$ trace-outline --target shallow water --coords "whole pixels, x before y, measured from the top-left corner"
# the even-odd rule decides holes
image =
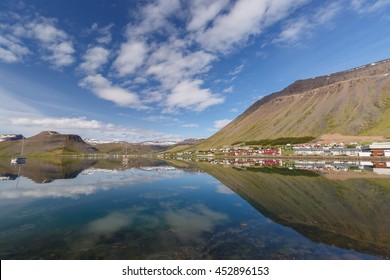
[[[0,164],[0,175],[10,179],[0,181],[0,259],[366,259],[389,258],[390,234],[389,230],[390,202],[389,177],[355,178],[338,180],[312,171],[298,172],[278,167],[259,168],[233,167],[220,164],[154,160],[144,158],[134,159],[124,166],[119,159],[101,160],[84,160],[58,159],[50,161],[32,160],[22,166],[11,166],[4,160]]]

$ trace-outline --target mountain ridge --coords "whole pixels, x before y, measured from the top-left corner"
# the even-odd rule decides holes
[[[22,140],[4,141],[0,143],[0,154],[4,156],[12,156],[19,155],[23,145],[24,155],[63,155],[68,154],[91,153],[97,153],[99,150],[84,142],[82,138],[78,135],[72,134],[63,134],[53,131],[43,131],[38,134]]]
[[[284,89],[269,95],[257,101],[230,123],[200,144],[193,147],[195,149],[218,147],[225,145],[232,145],[233,143],[282,137],[294,137],[311,136],[318,137],[324,134],[339,133],[345,135],[390,136],[390,85],[390,59],[381,61],[327,75],[296,81]]]

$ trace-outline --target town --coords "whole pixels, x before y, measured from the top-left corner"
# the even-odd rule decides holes
[[[205,156],[209,157],[220,156],[280,156],[321,156],[325,157],[330,156],[369,157],[390,157],[390,142],[376,142],[366,145],[360,145],[355,142],[347,144],[341,143],[319,144],[310,143],[304,144],[297,144],[293,145],[289,144],[282,146],[269,148],[246,146],[241,146],[218,148],[213,148],[205,151],[203,150],[179,152],[174,155],[180,156]],[[165,156],[172,155],[167,153]]]

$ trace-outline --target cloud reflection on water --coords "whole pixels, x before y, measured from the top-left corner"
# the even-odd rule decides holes
[[[101,191],[107,191],[111,189],[148,184],[161,180],[180,176],[183,172],[179,170],[167,173],[161,172],[154,172],[138,170],[128,170],[120,172],[112,173],[108,177],[106,173],[96,173],[92,175],[79,176],[71,180],[57,180],[49,184],[36,184],[25,178],[21,178],[21,181],[16,189],[14,184],[7,184],[0,189],[0,200],[29,198],[27,199],[60,198],[66,198],[77,199],[83,196],[91,195]]]

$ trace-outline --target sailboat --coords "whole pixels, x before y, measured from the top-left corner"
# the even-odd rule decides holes
[[[129,160],[127,152],[127,148],[128,142],[126,142],[125,150],[125,154],[123,155],[122,162],[126,167],[127,165]]]
[[[24,141],[25,137],[24,139],[23,137],[22,142],[21,155],[18,157],[13,157],[11,160],[11,164],[24,164],[26,163],[26,159],[27,158],[23,157],[24,147]]]

